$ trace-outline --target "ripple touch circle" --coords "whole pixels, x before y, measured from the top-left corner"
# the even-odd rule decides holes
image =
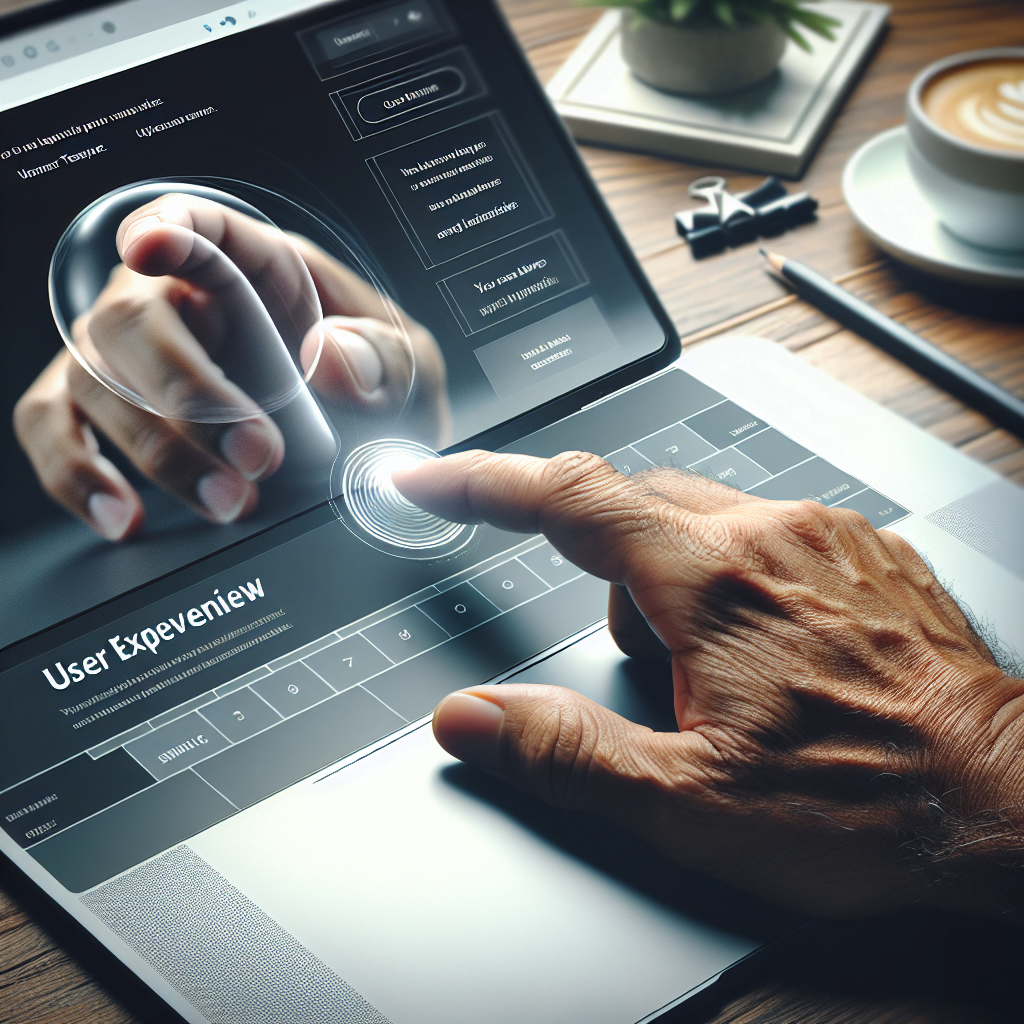
[[[361,529],[383,543],[408,550],[424,551],[449,545],[466,529],[466,525],[446,521],[419,508],[407,500],[392,483],[390,474],[397,466],[438,458],[437,452],[411,441],[372,441],[356,449],[348,456],[343,470],[342,494],[351,517]]]

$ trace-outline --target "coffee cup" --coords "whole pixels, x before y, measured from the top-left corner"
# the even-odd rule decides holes
[[[1003,47],[959,53],[928,65],[915,79],[910,88],[906,105],[907,159],[914,182],[948,231],[974,245],[1005,251],[1024,251],[1024,47]]]

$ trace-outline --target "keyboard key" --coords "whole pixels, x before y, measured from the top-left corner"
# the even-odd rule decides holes
[[[364,686],[410,722],[430,713],[443,696],[455,690],[485,682],[603,618],[607,612],[608,584],[587,574],[582,574],[574,580],[490,621],[407,663],[367,681]],[[274,729],[264,735],[271,736],[280,729]],[[204,763],[212,764],[224,755]]]
[[[714,447],[683,424],[675,424],[633,445],[635,449],[657,466],[684,468],[714,453]]]
[[[811,457],[814,454],[774,428],[770,428],[737,445],[736,448],[763,467],[772,475],[780,473]]]
[[[95,760],[86,754],[82,754],[4,792],[0,797],[0,823],[10,837],[24,847],[79,821],[154,783],[153,777],[122,749],[116,749]]]
[[[203,707],[199,713],[233,742],[239,742],[281,721],[283,717],[250,689],[244,688]]]
[[[236,808],[193,772],[185,771],[153,786],[77,824],[30,849],[36,860],[72,892],[81,892],[181,842],[234,813]],[[231,746],[228,751],[244,749]]]
[[[744,490],[767,479],[769,475],[764,469],[734,449],[727,449],[689,467],[695,472],[739,490]]]
[[[462,583],[433,598],[421,603],[418,607],[453,637],[458,635],[499,614],[499,609],[478,591],[468,583]]]
[[[507,610],[547,591],[547,585],[520,562],[513,560],[473,578],[470,582],[489,600],[503,611]]]
[[[663,428],[666,424],[665,409],[672,409],[674,419],[684,419],[721,401],[723,396],[682,370],[674,369],[642,384],[516,441],[501,450],[548,457],[567,450],[583,450],[599,453],[616,451],[636,439]]]
[[[839,503],[834,507],[845,508],[851,508],[865,516],[875,529],[881,529],[904,518],[910,514],[906,509],[870,488]]]
[[[340,692],[390,667],[392,662],[360,634],[347,638],[303,659],[304,663],[319,675],[331,686]]]
[[[613,467],[625,476],[629,476],[642,470],[652,468],[653,464],[631,447],[625,447],[604,457]]]
[[[832,505],[863,489],[864,484],[819,457],[815,457],[749,490],[751,494],[771,499],[794,500],[811,499],[826,505]]]
[[[400,663],[448,639],[448,634],[415,606],[360,632],[393,662]]]
[[[199,766],[203,778],[241,809],[261,800],[403,726],[405,721],[359,686],[355,686],[245,742],[231,747]]]
[[[306,709],[332,695],[334,691],[312,671],[300,662],[281,669],[270,676],[251,684],[253,690],[284,717],[288,717]]]
[[[548,542],[517,557],[523,563],[553,588],[580,575],[583,571],[555,550]]]
[[[156,779],[161,780],[184,770],[201,760],[225,748],[228,744],[224,737],[196,712],[192,712],[179,719],[126,744],[125,749]]]
[[[726,401],[687,420],[686,425],[719,449],[724,449],[767,427],[765,423],[731,401]]]

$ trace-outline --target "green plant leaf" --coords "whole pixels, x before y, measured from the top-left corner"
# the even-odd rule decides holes
[[[672,21],[677,22],[682,22],[692,13],[694,9],[700,2],[700,0],[670,0],[669,5],[669,14]]]
[[[795,25],[828,39],[834,39],[833,30],[842,24],[838,19],[807,9],[806,5],[820,0],[576,0],[580,5],[588,6],[619,7],[633,11],[632,28],[649,20],[673,24],[685,23],[698,26],[737,28],[740,24],[774,22],[801,48],[809,51],[810,45]]]
[[[832,29],[842,26],[841,22],[836,19],[814,12],[799,9],[793,13],[793,21],[797,22],[812,31],[828,39],[835,39]]]
[[[783,28],[788,37],[802,49],[807,52],[811,52],[812,48],[808,42],[791,23]]]
[[[714,11],[719,21],[729,28],[736,28],[737,22],[729,0],[715,0],[714,7]]]

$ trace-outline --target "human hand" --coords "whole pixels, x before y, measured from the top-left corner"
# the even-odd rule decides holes
[[[286,305],[297,300],[302,262],[314,281],[325,316],[322,349],[315,328],[302,341],[299,357],[310,384],[327,404],[355,410],[366,423],[387,426],[410,399],[407,424],[425,443],[442,446],[449,423],[444,363],[435,341],[426,329],[401,313],[401,330],[391,323],[376,291],[312,243],[295,236],[286,241],[272,228],[207,199],[171,193],[131,213],[119,226],[116,242],[122,260],[95,304],[72,325],[76,345],[89,346],[132,381],[136,391],[156,409],[225,404],[252,414],[227,424],[199,423],[152,413],[128,403],[87,372],[64,348],[20,399],[13,414],[16,434],[46,492],[106,538],[119,541],[139,531],[146,518],[141,498],[121,472],[101,454],[94,430],[106,435],[144,475],[210,521],[226,524],[250,513],[258,502],[258,483],[274,474],[284,458],[284,440],[274,421],[226,377],[215,361],[225,317],[237,312],[219,302],[215,261],[201,258],[215,246],[251,280],[270,284],[265,290]]]
[[[446,750],[549,802],[606,816],[643,837],[672,859],[793,909],[818,916],[859,916],[915,902],[992,914],[1024,910],[1020,881],[1024,808],[1024,682],[1006,677],[956,604],[907,542],[891,532],[873,530],[860,514],[807,502],[768,502],[678,470],[650,470],[628,479],[596,456],[570,452],[550,460],[470,451],[393,474],[396,485],[413,502],[452,521],[485,521],[506,530],[543,533],[565,557],[610,583],[609,629],[625,654],[671,659],[678,733],[657,733],[629,722],[568,689],[515,684],[467,689],[444,699],[434,712],[434,734]]]

